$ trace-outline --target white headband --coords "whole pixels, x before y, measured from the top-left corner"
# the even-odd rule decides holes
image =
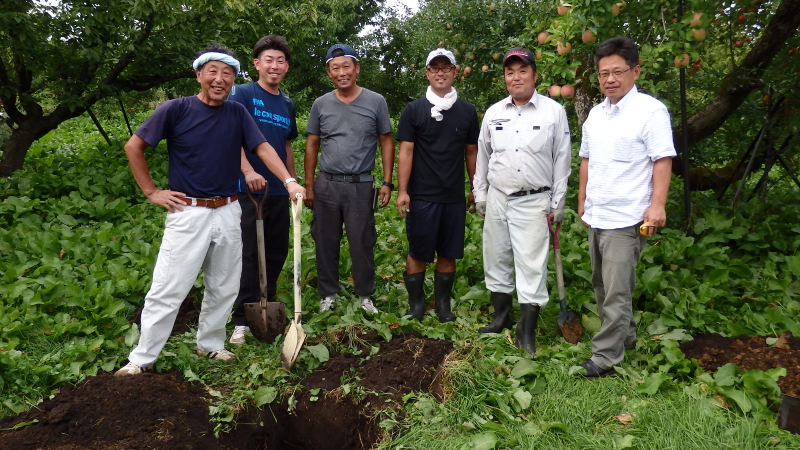
[[[217,60],[229,65],[233,67],[236,71],[235,76],[240,72],[240,64],[238,60],[231,56],[223,53],[217,52],[207,52],[199,56],[193,63],[193,68],[197,70],[210,60]]]

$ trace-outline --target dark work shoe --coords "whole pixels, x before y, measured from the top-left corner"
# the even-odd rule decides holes
[[[540,306],[536,304],[520,304],[521,313],[521,317],[516,327],[516,339],[517,347],[524,349],[529,354],[534,355],[536,350],[536,334],[538,318]]]
[[[511,329],[512,325],[510,317],[510,312],[512,308],[512,294],[492,292],[491,295],[491,300],[495,310],[495,314],[493,320],[489,325],[479,328],[479,333],[498,333],[505,329]]]
[[[409,308],[408,316],[416,320],[421,321],[423,318],[425,302],[424,289],[425,272],[419,272],[421,273],[410,274],[404,273],[405,286],[408,294]]]
[[[454,282],[455,273],[434,272],[434,295],[435,309],[440,322],[450,322],[455,321],[456,317],[451,311],[450,296]]]
[[[614,368],[603,369],[598,366],[591,360],[588,360],[578,366],[586,369],[586,375],[583,375],[585,378],[592,379],[600,378],[615,372]]]

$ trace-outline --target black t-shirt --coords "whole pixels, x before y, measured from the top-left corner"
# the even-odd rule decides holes
[[[477,144],[480,130],[475,106],[459,98],[450,109],[442,112],[443,117],[442,121],[436,121],[431,115],[432,104],[423,96],[407,105],[400,118],[396,140],[414,142],[413,163],[408,188],[409,196],[414,199],[443,203],[455,203],[464,201],[465,181],[465,145],[470,144]]]
[[[224,102],[218,106],[211,106],[201,101],[195,95],[166,101],[159,105],[153,114],[134,133],[155,148],[162,139],[166,139],[169,158],[168,178],[170,190],[182,192],[190,197],[203,198],[235,195],[238,191],[237,183],[241,164],[241,147],[250,150],[266,141],[245,107],[236,102]]]

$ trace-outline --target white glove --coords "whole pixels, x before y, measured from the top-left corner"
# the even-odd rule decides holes
[[[484,201],[480,202],[476,202],[476,212],[483,218],[485,218],[486,214],[486,203],[487,202]]]
[[[564,203],[562,203],[559,207],[555,208],[551,208],[550,212],[553,216],[553,223],[560,223],[563,221],[564,215]]]

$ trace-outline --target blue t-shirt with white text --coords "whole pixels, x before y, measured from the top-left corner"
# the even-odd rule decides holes
[[[277,95],[269,93],[256,82],[234,86],[227,100],[232,100],[244,105],[269,144],[274,148],[280,158],[285,162],[287,157],[285,145],[287,141],[295,139],[298,135],[296,123],[296,115],[293,102],[282,92]],[[253,152],[245,152],[248,160],[256,172],[264,176],[268,184],[268,195],[289,195],[283,185],[283,181],[271,173],[261,159]],[[238,186],[239,192],[247,192],[244,175],[240,173]]]

